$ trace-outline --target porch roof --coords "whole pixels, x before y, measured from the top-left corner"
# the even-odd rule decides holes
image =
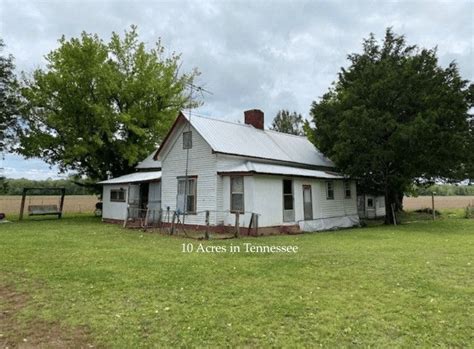
[[[149,171],[145,172],[138,172],[125,175],[111,179],[102,181],[97,184],[120,184],[129,183],[144,182],[148,182],[157,180],[161,179],[161,171]]]
[[[294,167],[247,161],[243,164],[219,171],[219,174],[227,174],[250,173],[288,176],[317,178],[324,179],[342,179],[346,178],[341,174],[336,172],[319,170],[313,170]]]

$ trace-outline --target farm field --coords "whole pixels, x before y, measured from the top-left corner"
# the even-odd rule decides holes
[[[122,228],[101,223],[100,219],[86,215],[68,216],[61,220],[39,220],[0,224],[0,346],[34,348],[92,347],[113,348],[170,347],[435,347],[470,347],[474,330],[472,295],[474,291],[474,221],[460,218],[460,210],[456,213],[443,214],[439,220],[414,221],[395,227],[377,226],[322,233],[202,242],[203,247],[218,246],[230,249],[231,245],[299,246],[298,253],[195,253],[201,242]],[[183,253],[183,244],[194,244],[194,253]]]
[[[98,202],[97,196],[93,195],[71,195],[65,197],[65,204],[64,208],[66,213],[84,213],[93,212],[95,208],[95,203]],[[439,209],[465,208],[471,202],[474,206],[474,196],[436,196],[435,199],[436,208]],[[18,214],[21,201],[21,196],[0,196],[0,212],[4,212],[7,214]],[[431,207],[431,196],[421,196],[417,197],[404,197],[404,207],[408,210],[414,210],[422,208]],[[31,204],[58,204],[58,196],[36,196],[31,199]],[[26,205],[30,202],[27,198]]]
[[[448,209],[465,208],[470,203],[474,206],[474,196],[435,196],[435,209]],[[404,209],[409,210],[413,210],[425,208],[429,207],[430,209],[432,204],[431,200],[432,200],[431,196],[419,196],[417,197],[404,197],[403,201]]]
[[[99,201],[96,195],[66,195],[64,203],[64,212],[69,213],[89,213],[95,211],[95,204]],[[15,196],[0,196],[0,212],[3,212],[7,214],[19,214],[21,203],[21,196]],[[27,196],[25,204],[25,212],[27,209],[28,204],[35,205],[59,205],[59,196],[32,196],[31,200]]]

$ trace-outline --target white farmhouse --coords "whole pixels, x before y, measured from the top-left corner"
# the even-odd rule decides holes
[[[245,123],[241,124],[180,113],[154,157],[161,161],[161,207],[164,212],[177,212],[182,214],[183,225],[205,226],[205,212],[209,211],[210,225],[217,228],[235,224],[235,213],[239,211],[240,227],[248,227],[252,216],[258,215],[259,233],[313,231],[347,227],[359,224],[355,181],[347,179],[335,172],[334,164],[314,147],[305,137],[291,135],[264,129],[264,113],[259,110],[245,111]]]

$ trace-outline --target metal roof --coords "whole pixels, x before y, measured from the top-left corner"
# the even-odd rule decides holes
[[[261,163],[249,161],[240,165],[219,171],[220,174],[243,173],[256,173],[261,174],[280,175],[300,177],[308,177],[326,179],[344,179],[345,177],[339,173],[326,171],[305,169],[294,167]]]
[[[161,179],[161,171],[148,171],[146,172],[138,172],[125,175],[111,179],[99,182],[98,184],[122,184],[127,183],[144,182],[148,182],[156,180]]]
[[[190,121],[192,125],[209,144],[215,152],[259,158],[290,162],[312,166],[335,167],[334,163],[323,155],[306,137],[287,134],[269,130],[261,130],[247,124],[241,124],[194,115],[190,118],[188,114],[182,113]]]
[[[143,160],[137,164],[138,165],[134,168],[141,170],[146,169],[161,169],[161,161],[157,160],[154,160],[154,156],[156,152],[156,150],[154,150],[153,153],[152,153]]]

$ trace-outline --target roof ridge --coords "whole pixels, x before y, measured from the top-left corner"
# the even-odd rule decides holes
[[[283,132],[270,129],[268,129],[263,131],[268,132],[279,134],[281,134],[287,136],[293,137],[302,138],[308,139],[308,137],[304,135],[299,135],[291,134]]]
[[[197,117],[203,119],[215,121],[217,121],[234,125],[240,126],[244,126],[248,128],[252,128],[256,129],[251,125],[250,125],[243,123],[234,122],[227,120],[220,119],[212,117],[200,115],[196,114],[197,115],[191,115],[191,118]],[[189,121],[189,114],[187,113],[185,114],[183,113]]]

